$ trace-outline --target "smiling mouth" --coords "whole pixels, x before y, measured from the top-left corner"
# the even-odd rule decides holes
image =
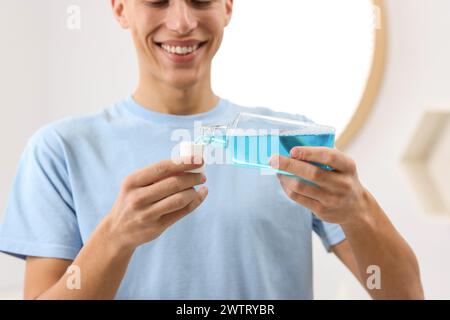
[[[173,46],[162,43],[159,43],[155,42],[155,44],[168,53],[180,56],[185,56],[191,54],[195,52],[205,45],[208,41],[204,41],[197,44],[195,44],[191,46]]]

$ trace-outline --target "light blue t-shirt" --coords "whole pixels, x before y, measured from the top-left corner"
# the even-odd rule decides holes
[[[313,299],[312,268],[312,230],[319,235],[327,250],[346,238],[340,226],[323,222],[315,217],[310,211],[288,198],[283,191],[276,176],[262,175],[259,170],[228,165],[214,164],[205,166],[209,193],[204,203],[193,212],[169,228],[158,238],[136,249],[116,296],[122,299]],[[117,196],[124,177],[138,169],[171,157],[174,147],[180,142],[172,140],[174,129],[187,129],[194,135],[194,122],[227,124],[233,119],[239,111],[311,121],[304,116],[275,112],[265,108],[250,108],[239,106],[223,98],[211,111],[201,114],[185,116],[163,114],[145,109],[130,97],[102,111],[88,116],[65,119],[43,127],[31,137],[22,156],[0,229],[0,251],[23,258],[27,256],[49,257],[73,260],[99,223],[109,212]]]

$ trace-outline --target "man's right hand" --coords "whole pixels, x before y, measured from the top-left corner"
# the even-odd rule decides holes
[[[148,242],[158,237],[163,231],[198,207],[206,197],[208,192],[207,187],[201,187],[197,192],[193,187],[207,182],[205,175],[200,173],[189,173],[185,171],[201,168],[203,159],[182,158],[180,161],[165,160],[134,172],[125,178],[122,184],[120,193],[111,211],[103,221],[108,225],[108,239],[120,248],[133,250],[140,245]]]

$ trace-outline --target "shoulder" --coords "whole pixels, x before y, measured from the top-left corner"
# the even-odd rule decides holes
[[[49,150],[62,152],[62,149],[66,149],[68,145],[73,145],[82,141],[96,138],[108,125],[112,120],[111,112],[113,108],[112,106],[97,112],[79,116],[74,116],[68,117],[51,122],[42,126],[37,130],[33,134],[28,141],[27,148],[37,149],[51,151]]]
[[[263,106],[247,106],[239,105],[233,102],[229,102],[234,108],[237,112],[241,112],[252,113],[266,116],[282,118],[290,119],[299,121],[308,122],[313,122],[311,119],[301,113],[293,113],[278,111],[276,111],[271,108]]]

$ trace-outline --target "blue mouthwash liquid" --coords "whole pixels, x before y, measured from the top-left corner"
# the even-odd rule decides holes
[[[231,134],[226,136],[216,136],[207,138],[208,141],[225,146],[227,150],[227,156],[234,165],[269,170],[286,175],[293,176],[289,173],[281,170],[274,170],[269,164],[270,157],[276,154],[290,158],[290,152],[292,148],[299,146],[323,146],[333,148],[335,139],[334,133],[306,134],[296,134],[293,131],[291,134],[287,133],[276,135],[235,135]],[[329,166],[318,163],[309,162],[326,170],[333,170]]]

